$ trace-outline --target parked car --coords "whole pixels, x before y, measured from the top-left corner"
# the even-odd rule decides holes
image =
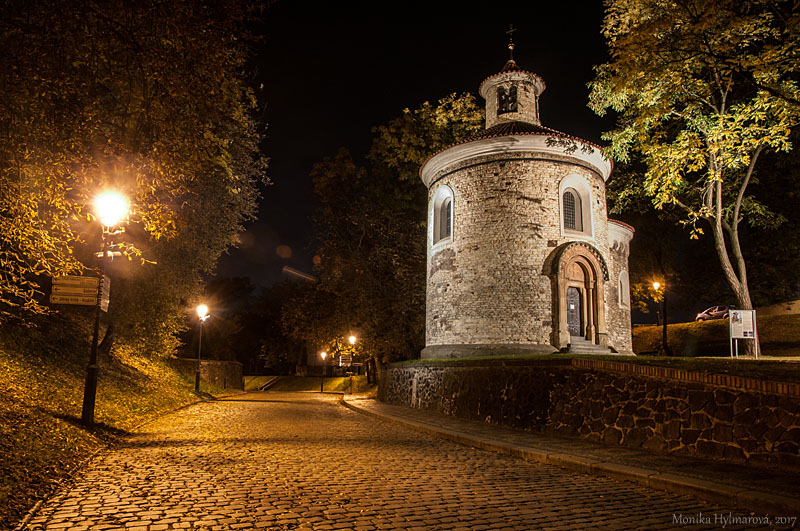
[[[700,321],[720,319],[724,319],[729,317],[729,310],[736,308],[733,306],[722,305],[718,306],[713,306],[708,308],[696,315],[695,321]]]

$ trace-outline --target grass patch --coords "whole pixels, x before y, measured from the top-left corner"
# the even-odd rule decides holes
[[[487,365],[534,365],[538,364],[567,365],[571,359],[585,359],[621,362],[648,366],[667,367],[701,373],[731,375],[773,381],[800,383],[800,358],[776,357],[765,356],[758,359],[744,358],[732,359],[728,357],[683,357],[598,355],[554,354],[552,355],[527,355],[495,357],[448,359],[414,360],[392,363],[390,367],[429,366],[468,367]]]
[[[668,324],[668,342],[673,352],[678,356],[730,357],[729,324],[727,319],[712,321]],[[770,315],[757,317],[757,326],[762,352],[765,356],[784,357],[800,357],[800,315]],[[633,350],[639,354],[657,352],[662,336],[662,328],[657,326],[634,327],[633,334]]]
[[[269,391],[284,392],[319,392],[322,381],[320,377],[311,377],[288,376],[281,378]],[[324,392],[350,392],[350,381],[349,377],[324,377]],[[359,393],[368,392],[371,387],[367,382],[366,375],[352,376],[353,385],[352,390],[353,393]]]
[[[261,386],[267,382],[275,376],[244,376],[244,391],[256,391]]]
[[[124,345],[117,346],[110,356],[101,356],[95,415],[96,426],[87,429],[80,425],[80,420],[86,366],[90,349],[91,332],[87,321],[62,315],[50,316],[39,328],[28,329],[7,324],[0,328],[0,443],[0,528],[11,528],[38,499],[52,492],[58,481],[68,476],[95,451],[117,440],[138,425],[167,411],[196,400],[193,377],[182,375],[168,357],[153,359],[141,356]],[[206,395],[222,391],[203,384],[200,390]]]

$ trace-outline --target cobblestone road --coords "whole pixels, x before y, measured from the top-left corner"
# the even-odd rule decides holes
[[[352,412],[330,397],[323,399],[318,395],[262,393],[191,406],[148,425],[124,445],[99,455],[72,486],[49,501],[30,522],[26,529],[123,529],[130,530],[197,529],[359,530],[396,529],[412,530],[651,529],[694,528],[675,518],[712,518],[729,511],[698,501],[600,477],[588,476],[446,442]],[[719,522],[706,528],[722,528]]]

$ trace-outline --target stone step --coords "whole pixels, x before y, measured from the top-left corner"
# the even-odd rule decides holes
[[[586,339],[573,337],[568,347],[567,352],[569,353],[584,354],[610,354],[612,350],[592,343]]]

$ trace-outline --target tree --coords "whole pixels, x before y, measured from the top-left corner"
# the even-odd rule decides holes
[[[617,128],[603,136],[612,143],[606,152],[618,162],[629,163],[635,155],[647,166],[640,181],[628,180],[631,194],[638,188],[651,199],[656,208],[670,206],[682,210],[695,238],[704,232],[700,221],[704,220],[711,231],[722,270],[742,309],[752,308],[745,260],[740,241],[740,225],[745,221],[755,226],[772,227],[784,221],[750,193],[748,186],[756,181],[755,169],[760,156],[767,150],[787,152],[791,149],[789,134],[800,118],[800,112],[798,14],[789,1],[753,0],[742,2],[738,0],[610,0],[607,5],[603,29],[613,60],[596,68],[596,79],[590,83],[590,107],[602,116],[609,108],[620,113]]]
[[[316,201],[315,222],[319,263],[316,270],[321,280],[286,306],[283,321],[290,334],[317,348],[333,348],[352,331],[359,337],[358,355],[395,360],[416,357],[424,344],[424,322],[426,239],[425,233],[427,193],[418,176],[419,167],[430,155],[479,131],[483,123],[483,114],[472,96],[454,94],[440,100],[436,105],[427,102],[415,111],[405,110],[401,116],[374,130],[374,141],[365,162],[359,165],[345,149],[316,165],[312,173]]]
[[[115,187],[127,193],[133,207],[128,232],[117,242],[131,257],[138,255],[156,265],[115,263],[112,311],[122,333],[155,339],[153,345],[174,346],[174,334],[182,325],[186,300],[198,293],[201,273],[212,270],[220,253],[233,244],[243,222],[254,215],[259,181],[266,165],[258,150],[260,134],[252,113],[257,102],[245,79],[249,35],[246,25],[258,14],[242,0],[209,3],[177,0],[47,2],[6,0],[0,7],[0,134],[0,318],[48,311],[42,302],[43,278],[92,269],[100,231],[92,221],[91,201],[102,188]]]

